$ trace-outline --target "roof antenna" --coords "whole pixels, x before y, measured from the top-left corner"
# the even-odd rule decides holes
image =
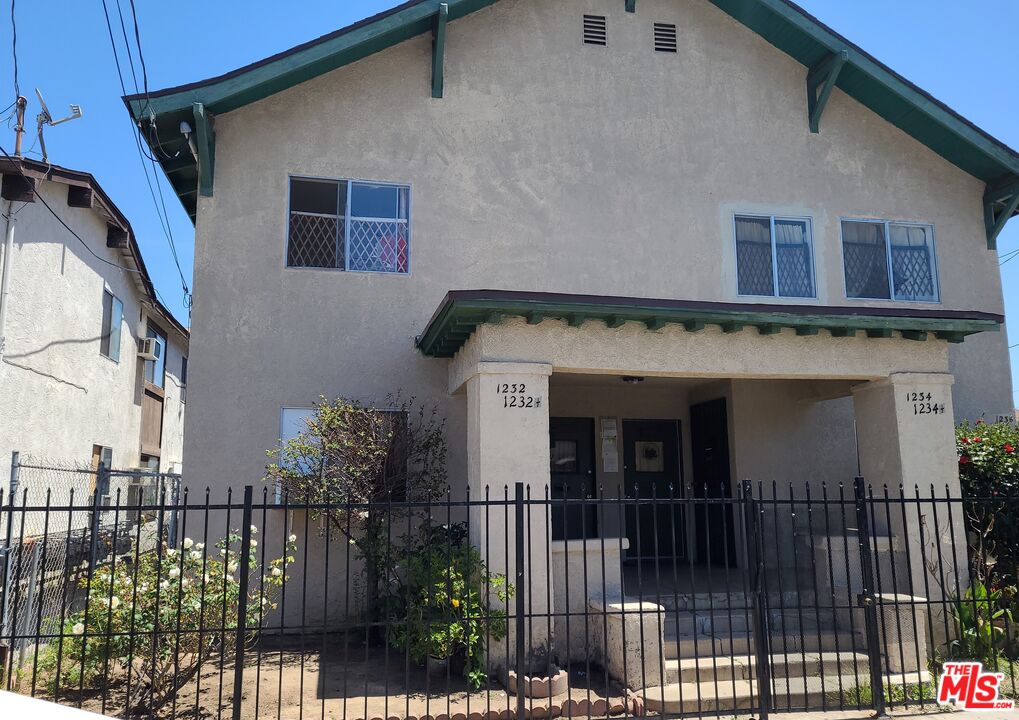
[[[43,134],[43,129],[45,125],[55,126],[82,117],[82,112],[80,106],[76,104],[70,104],[71,115],[65,117],[58,120],[54,120],[46,105],[40,90],[36,87],[35,91],[41,106],[41,112],[37,115],[38,133],[38,138],[42,154],[42,161],[48,163],[48,155]]]

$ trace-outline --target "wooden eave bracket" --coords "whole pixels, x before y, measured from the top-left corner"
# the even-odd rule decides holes
[[[447,3],[440,3],[435,18],[433,29],[432,56],[432,98],[443,98],[444,80],[444,50],[449,8]]]
[[[1019,208],[1019,178],[1011,176],[1003,180],[987,186],[983,197],[985,225],[987,240],[987,248],[991,250],[996,249],[996,239],[1009,219]]]
[[[847,50],[843,49],[829,54],[808,70],[806,82],[808,106],[808,122],[811,133],[818,133],[820,120],[842,68],[848,60],[849,55]]]
[[[212,115],[205,109],[203,103],[195,102],[193,106],[193,114],[195,122],[195,138],[198,151],[198,192],[201,197],[213,197],[213,189],[215,154],[215,138]]]

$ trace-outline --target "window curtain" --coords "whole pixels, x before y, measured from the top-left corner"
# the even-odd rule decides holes
[[[736,216],[735,223],[738,280],[738,292],[742,295],[764,295],[771,296],[775,294],[772,258],[770,223],[769,218],[744,217]]]
[[[883,224],[879,223],[844,221],[842,225],[843,250],[847,298],[889,299],[888,267]]]
[[[811,247],[808,229],[806,221],[798,220],[775,219],[775,237],[779,290],[778,295],[785,297],[813,297],[815,293],[813,285]]]
[[[903,300],[936,301],[937,297],[934,276],[934,252],[932,239],[928,227],[913,225],[901,225],[891,224],[889,230],[891,245],[892,273],[895,299]]]

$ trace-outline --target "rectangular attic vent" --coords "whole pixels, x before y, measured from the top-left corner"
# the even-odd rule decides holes
[[[606,17],[595,15],[583,15],[583,29],[584,43],[592,45],[607,46],[607,40]]]
[[[675,24],[659,23],[654,23],[653,31],[654,33],[654,48],[656,52],[662,52],[677,53],[677,28]]]

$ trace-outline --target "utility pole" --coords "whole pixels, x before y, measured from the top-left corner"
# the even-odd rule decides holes
[[[15,131],[16,135],[15,150],[15,157],[21,158],[22,154],[22,142],[24,131],[24,118],[27,105],[27,99],[23,96],[18,96],[16,100],[16,120]]]

